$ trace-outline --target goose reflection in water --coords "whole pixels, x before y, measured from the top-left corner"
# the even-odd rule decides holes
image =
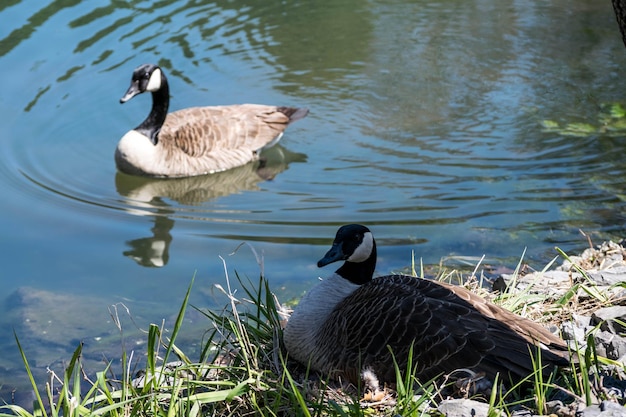
[[[115,178],[117,192],[124,198],[127,205],[126,212],[141,216],[152,216],[154,220],[150,236],[135,239],[125,242],[131,248],[124,251],[123,255],[132,259],[142,266],[149,267],[163,267],[169,262],[169,248],[173,239],[171,233],[175,223],[171,216],[177,210],[165,200],[170,200],[183,205],[198,205],[214,199],[245,191],[259,190],[259,183],[274,179],[277,175],[286,170],[291,162],[306,162],[306,155],[289,151],[277,144],[275,147],[265,152],[264,157],[258,162],[252,163],[223,172],[207,175],[183,178],[163,179],[133,176],[118,172]]]

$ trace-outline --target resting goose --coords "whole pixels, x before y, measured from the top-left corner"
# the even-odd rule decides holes
[[[540,350],[543,365],[547,365],[546,372],[553,369],[554,365],[565,366],[569,363],[566,343],[540,325],[516,315],[493,304],[464,288],[439,282],[402,275],[390,275],[373,278],[376,261],[376,243],[370,230],[363,225],[353,224],[340,227],[330,250],[318,263],[318,268],[337,261],[344,261],[343,266],[304,295],[291,316],[284,331],[284,342],[290,356],[309,368],[334,377],[344,377],[356,385],[363,371],[373,371],[380,381],[395,383],[395,372],[390,347],[402,370],[406,368],[408,352],[413,343],[413,363],[417,368],[416,376],[423,382],[460,369],[467,369],[484,374],[492,380],[498,372],[502,380],[518,381],[532,373],[533,368],[530,351]]]
[[[185,177],[207,174],[227,170],[247,163],[257,159],[261,150],[278,142],[288,124],[307,115],[308,109],[250,104],[187,108],[168,114],[169,100],[169,88],[167,79],[161,68],[152,64],[143,64],[134,70],[130,86],[119,102],[124,103],[133,97],[144,92],[152,92],[152,108],[148,116],[139,126],[125,134],[120,140],[115,153],[115,159],[118,169],[126,174],[156,177]]]

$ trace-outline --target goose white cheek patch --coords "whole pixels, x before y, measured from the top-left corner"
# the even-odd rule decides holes
[[[146,91],[153,92],[159,90],[161,86],[161,71],[160,69],[156,69],[152,74],[150,77],[149,81],[146,88]]]
[[[363,240],[361,244],[357,247],[353,254],[347,259],[349,262],[353,262],[357,263],[366,261],[370,256],[372,252],[373,244],[373,236],[371,232],[366,232],[363,236]]]

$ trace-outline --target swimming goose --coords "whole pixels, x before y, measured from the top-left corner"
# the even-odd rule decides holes
[[[376,261],[376,243],[370,230],[362,225],[353,224],[340,227],[330,250],[318,263],[318,268],[337,261],[344,261],[342,266],[303,296],[289,319],[284,332],[284,343],[290,356],[313,370],[335,377],[343,377],[357,385],[362,372],[373,371],[380,381],[395,383],[395,372],[390,347],[402,371],[406,367],[409,350],[413,343],[413,363],[417,368],[416,376],[423,382],[460,369],[467,369],[484,374],[492,380],[498,372],[504,380],[518,381],[532,373],[533,369],[530,351],[536,352],[539,346],[543,365],[547,365],[546,373],[556,365],[565,366],[569,363],[566,343],[540,325],[516,315],[487,301],[462,287],[404,275],[390,275],[373,278]]]
[[[125,134],[120,140],[115,153],[115,161],[119,170],[128,174],[156,177],[185,177],[207,174],[227,170],[247,163],[257,159],[261,150],[278,142],[288,124],[307,115],[308,109],[250,104],[187,108],[168,114],[169,100],[169,88],[167,79],[161,68],[152,64],[143,64],[134,70],[130,86],[119,102],[124,103],[140,93],[152,92],[152,108],[148,116],[139,126]]]

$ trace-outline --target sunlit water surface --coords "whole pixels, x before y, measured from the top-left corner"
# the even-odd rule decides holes
[[[555,246],[576,253],[587,245],[580,229],[596,241],[624,236],[625,136],[606,129],[579,137],[544,131],[542,120],[600,126],[600,113],[626,96],[626,55],[609,2],[569,1],[384,1],[340,0],[309,2],[183,2],[167,1],[105,2],[4,0],[0,5],[0,139],[4,148],[0,156],[0,237],[5,314],[0,319],[0,384],[5,391],[26,386],[13,335],[14,328],[40,377],[48,365],[58,370],[81,340],[92,372],[100,369],[96,362],[116,357],[126,336],[143,339],[119,304],[125,334],[119,336],[107,308],[123,301],[139,328],[164,320],[170,325],[194,276],[193,305],[212,308],[226,302],[211,290],[212,284],[225,282],[225,270],[255,279],[261,270],[250,247],[238,245],[247,241],[262,259],[265,274],[281,299],[295,297],[330,271],[315,268],[339,225],[357,221],[372,227],[379,244],[379,273],[409,266],[412,251],[428,265],[452,255],[487,258],[489,263],[514,267],[526,248],[525,261],[540,269],[556,255]],[[212,176],[172,181],[138,179],[116,173],[112,155],[119,137],[142,120],[151,105],[147,95],[119,105],[133,69],[143,62],[160,63],[170,78],[172,110],[190,106],[247,102],[308,107],[311,115],[289,127],[280,145],[266,153],[264,166],[251,165]],[[184,340],[192,353],[207,323],[192,313]]]

